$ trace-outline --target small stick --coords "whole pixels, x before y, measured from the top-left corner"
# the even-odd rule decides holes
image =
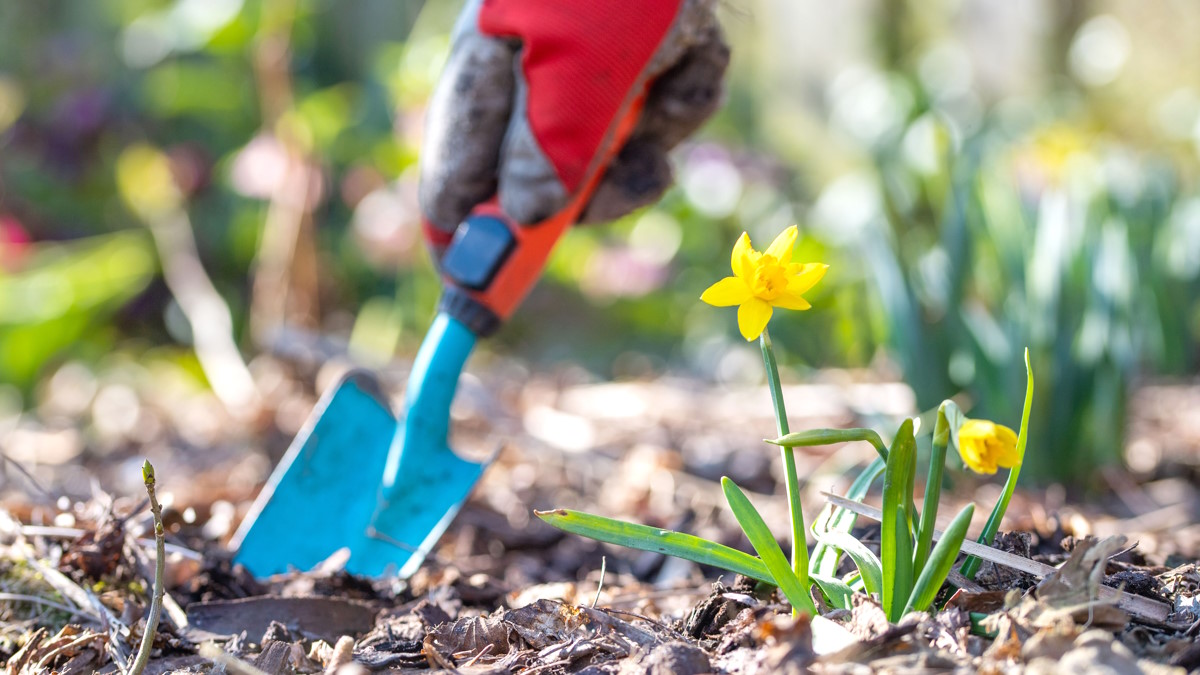
[[[26,537],[40,536],[67,539],[78,539],[88,531],[82,528],[61,527],[57,526],[22,525],[19,532]],[[165,547],[168,552],[199,562],[203,561],[203,554],[180,545],[166,542]],[[136,539],[138,545],[147,547],[156,543],[150,538]]]
[[[43,487],[30,471],[25,468],[20,462],[12,459],[2,452],[0,452],[0,458],[4,463],[12,466],[18,470],[35,489],[51,502],[55,502],[56,498],[53,494]]]
[[[149,499],[155,527],[156,561],[152,600],[146,626],[135,662],[129,671],[130,675],[141,675],[149,660],[163,605],[165,569],[165,537],[161,514],[161,507],[156,498],[155,489],[155,475],[153,467],[147,459],[142,468],[144,482]]]
[[[58,646],[45,653],[35,666],[34,671],[39,672],[45,669],[60,655],[90,642],[100,640],[106,637],[106,633],[89,633],[66,643]]]
[[[606,568],[606,556],[602,556],[602,561],[599,580],[595,596],[591,605],[591,608],[595,608],[600,598],[605,576]]]
[[[70,614],[72,618],[78,616],[90,618],[99,622],[99,618],[83,610],[41,598],[37,596],[22,594],[4,592],[0,592],[0,600],[16,602],[23,602],[40,605]]]

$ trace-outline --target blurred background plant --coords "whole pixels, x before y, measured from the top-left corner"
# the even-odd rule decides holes
[[[723,382],[757,380],[762,371],[730,323],[696,301],[741,231],[766,239],[795,221],[803,228],[796,259],[828,262],[832,271],[804,318],[781,316],[774,331],[782,365],[798,378],[814,367],[872,368],[909,381],[925,409],[956,393],[970,415],[1016,423],[1025,379],[1019,356],[1027,344],[1040,374],[1025,475],[1043,480],[1079,478],[1097,463],[1120,461],[1126,395],[1132,381],[1146,375],[1194,376],[1200,363],[1200,89],[1193,85],[1200,56],[1200,5],[1167,2],[1148,7],[1098,0],[801,2],[756,0],[723,6],[734,55],[727,106],[677,158],[678,186],[658,205],[608,227],[580,229],[563,242],[541,286],[489,349],[544,364],[579,362],[602,377],[642,377],[683,369]],[[180,369],[201,373],[232,407],[247,367],[216,337],[216,361],[203,358],[202,335],[226,334],[247,354],[334,337],[362,362],[379,364],[416,348],[439,290],[420,246],[414,184],[423,106],[441,67],[458,2],[292,0],[51,0],[0,4],[0,379],[26,398],[62,363],[122,352],[135,356],[173,344]],[[157,152],[172,174],[165,188],[137,169]]]

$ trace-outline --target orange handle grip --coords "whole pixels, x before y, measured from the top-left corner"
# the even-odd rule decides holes
[[[638,96],[628,107],[626,112],[612,128],[612,138],[582,187],[562,210],[542,222],[529,226],[521,226],[504,214],[495,198],[476,207],[470,216],[491,216],[503,222],[514,240],[513,246],[485,288],[479,289],[464,288],[447,274],[442,277],[447,289],[454,289],[464,294],[502,320],[509,318],[538,280],[549,256],[556,243],[569,227],[575,223],[590,200],[603,175],[603,171],[632,132],[640,115],[644,101],[644,94]]]

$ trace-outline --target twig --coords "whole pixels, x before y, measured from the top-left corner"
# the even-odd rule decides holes
[[[87,533],[86,529],[54,526],[26,525],[20,527],[20,533],[27,537],[36,536],[53,537],[67,539],[77,539]],[[165,546],[167,553],[176,554],[194,561],[202,562],[204,558],[203,554],[194,550],[166,541]],[[155,543],[153,539],[147,538],[135,539],[139,546],[149,546]]]
[[[599,600],[603,586],[606,569],[606,556],[602,556],[602,561],[599,580],[595,596],[591,605],[591,608],[595,608]]]
[[[492,651],[495,646],[495,643],[488,643],[476,654],[472,656],[469,660],[462,664],[461,668],[468,668],[474,665],[478,660]]]
[[[22,594],[4,592],[0,592],[0,600],[15,602],[24,602],[41,605],[50,608],[69,614],[73,617],[80,616],[89,618],[99,622],[99,617],[90,614],[84,610],[55,602],[37,596]]]
[[[198,653],[203,657],[223,666],[227,672],[237,675],[267,675],[267,673],[244,661],[224,651],[214,643],[206,642],[199,646]]]
[[[558,660],[543,664],[530,668],[524,671],[525,675],[533,675],[562,666],[572,663],[570,659],[560,659]]]
[[[39,482],[22,464],[0,452],[0,458],[3,462],[16,468],[34,488],[46,498],[52,502],[58,499],[39,483]]]
[[[47,668],[58,656],[80,646],[106,637],[106,633],[89,633],[57,647],[45,653],[35,666],[34,672],[40,672]]]
[[[142,541],[151,545],[155,544],[155,540],[139,540],[132,536],[127,535],[125,543],[125,551],[128,556],[133,558],[140,573],[146,581],[148,586],[153,586],[154,574],[148,557],[142,549]],[[162,602],[166,620],[173,631],[177,633],[181,630],[188,627],[186,613],[169,592],[164,588]],[[169,543],[165,543],[165,551],[171,552],[173,546]]]
[[[612,615],[620,615],[635,618],[645,622],[681,640],[686,639],[682,634],[663,623],[647,616],[635,612],[609,607],[597,609],[597,611]]]
[[[14,547],[19,551],[27,564],[61,595],[81,608],[90,606],[93,612],[84,614],[95,621],[107,630],[112,638],[106,641],[106,646],[112,658],[123,671],[128,664],[128,656],[125,642],[128,637],[128,628],[99,599],[93,592],[80,586],[55,568],[44,564],[35,557],[27,546]]]
[[[155,473],[152,465],[146,460],[142,468],[144,481],[149,500],[155,527],[156,553],[156,562],[152,601],[146,626],[135,662],[129,671],[130,675],[140,675],[148,663],[162,609],[164,590],[165,566],[165,537],[161,514],[161,507],[156,498],[155,491]]]
[[[41,563],[26,551],[23,550],[25,561],[48,584],[63,597],[82,609],[94,604],[88,593],[82,588],[76,584],[68,577],[57,570]],[[105,617],[94,613],[87,615],[99,623],[103,623]]]

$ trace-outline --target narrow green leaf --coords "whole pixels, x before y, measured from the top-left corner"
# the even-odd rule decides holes
[[[759,559],[744,552],[687,534],[565,509],[558,509],[534,513],[547,523],[562,530],[603,542],[646,551],[661,553],[726,570],[774,585],[775,579],[764,563]]]
[[[785,447],[806,447],[827,445],[846,442],[865,441],[870,443],[875,448],[881,459],[886,460],[887,450],[877,432],[873,430],[864,428],[840,429],[831,429],[823,428],[791,433],[774,440],[767,440],[766,442]]]
[[[916,449],[912,419],[906,419],[898,431],[891,447],[884,475],[881,540],[881,557],[883,569],[882,603],[890,621],[898,621],[902,615],[903,607],[911,593],[913,578],[913,543],[911,535],[911,515],[908,507],[911,502],[910,479],[915,469],[915,455]]]
[[[907,509],[902,505],[897,508],[891,529],[881,529],[881,537],[886,541],[890,537],[892,541],[891,549],[895,554],[890,562],[887,557],[883,557],[884,579],[883,605],[890,621],[897,622],[903,615],[903,607],[911,591],[913,583],[913,573],[912,560],[913,544],[908,524]],[[883,551],[889,550],[885,545]],[[889,577],[891,582],[889,591]]]
[[[821,536],[821,542],[838,548],[846,552],[853,560],[859,571],[867,592],[881,597],[883,584],[882,579],[882,565],[878,557],[857,539],[847,533],[839,532],[829,532]]]
[[[1023,354],[1027,373],[1027,385],[1022,416],[1016,448],[1019,460],[1009,471],[1002,495],[993,508],[978,540],[981,544],[990,545],[998,531],[1001,523],[1017,484],[1022,466],[1028,438],[1028,426],[1034,389],[1034,377],[1031,366],[1028,346]],[[969,579],[974,579],[980,567],[982,560],[975,556],[968,556],[959,571]]]
[[[858,515],[847,509],[827,503],[813,525],[813,533],[819,538],[827,532],[843,532],[848,533],[853,529]],[[885,464],[883,458],[877,458],[858,475],[845,495],[848,500],[860,501],[865,497],[874,481],[884,472]],[[840,561],[840,550],[819,542],[814,548],[810,568],[810,572],[830,577],[835,575]]]
[[[906,614],[910,611],[925,611],[934,600],[960,551],[973,515],[974,505],[969,503],[959,512],[931,552],[928,563],[917,580],[904,612]]]
[[[782,551],[777,541],[753,505],[737,485],[727,477],[722,477],[721,484],[728,503],[743,531],[780,588],[794,608],[816,615],[816,608],[809,596],[807,579],[801,580],[792,569]],[[805,541],[801,540],[795,544],[804,547]],[[807,578],[807,569],[803,572]]]
[[[810,575],[832,607],[839,609],[851,610],[854,591],[850,586],[843,581],[835,577],[828,577],[820,575]]]
[[[940,495],[947,448],[952,435],[957,436],[957,426],[953,425],[961,422],[961,414],[953,401],[946,400],[939,406],[934,427],[924,498],[920,519],[916,532],[916,545],[914,555],[914,574],[919,576],[924,568],[932,546],[932,534],[935,527],[940,499]]]

